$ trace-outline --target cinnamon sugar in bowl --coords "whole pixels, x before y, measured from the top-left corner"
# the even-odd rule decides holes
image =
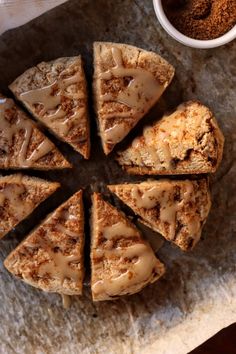
[[[158,20],[167,33],[182,44],[192,47],[205,49],[217,47],[225,44],[236,38],[236,0],[153,0],[154,7]]]

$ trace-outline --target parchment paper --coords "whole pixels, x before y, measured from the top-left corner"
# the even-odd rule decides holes
[[[193,252],[184,253],[166,242],[157,254],[167,267],[167,273],[161,280],[145,289],[139,294],[115,302],[92,303],[89,288],[85,287],[84,297],[73,299],[72,307],[67,311],[62,308],[60,296],[53,294],[45,294],[12,278],[3,267],[3,259],[40,220],[80,187],[85,187],[86,216],[88,220],[90,203],[89,196],[91,189],[101,190],[107,195],[106,184],[140,179],[124,174],[111,157],[105,158],[101,150],[99,139],[96,135],[94,117],[90,103],[93,136],[92,141],[92,156],[90,161],[85,161],[68,147],[51,137],[74,165],[73,171],[37,173],[31,171],[30,174],[62,182],[62,188],[39,208],[24,222],[0,242],[0,275],[1,279],[0,296],[0,353],[20,353],[86,353],[127,354],[131,353],[180,354],[188,352],[218,331],[236,320],[236,286],[235,282],[236,240],[236,148],[235,144],[236,136],[236,42],[214,50],[203,51],[187,48],[172,40],[160,27],[155,17],[151,2],[147,0],[88,1],[80,0],[66,3],[24,26],[6,33],[0,37],[0,90],[8,95],[7,85],[27,68],[41,61],[81,53],[86,61],[86,73],[91,84],[92,42],[96,39],[130,43],[160,53],[176,67],[176,78],[158,105],[126,140],[130,140],[144,124],[159,116],[163,109],[172,108],[182,101],[197,98],[214,110],[226,138],[224,158],[219,171],[212,178],[213,207],[203,233],[203,238]],[[86,251],[88,254],[89,233],[87,221],[86,228]]]
[[[26,23],[34,18],[55,7],[61,4],[67,0],[6,0],[0,0],[0,35],[4,32],[9,29],[17,27]]]

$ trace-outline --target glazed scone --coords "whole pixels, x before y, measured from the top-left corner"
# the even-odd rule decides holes
[[[47,217],[45,221],[20,243],[16,249],[11,252],[4,262],[5,267],[15,276],[27,283],[42,290],[49,292],[54,292],[67,295],[78,295],[82,294],[82,290],[84,274],[84,263],[83,259],[84,239],[84,220],[82,196],[82,191],[79,191]]]
[[[91,267],[92,271],[91,280],[91,285],[93,301],[113,300],[118,297],[124,295],[130,295],[138,292],[147,285],[156,281],[159,277],[163,275],[165,270],[164,266],[156,257],[150,245],[144,240],[136,227],[119,211],[107,202],[103,200],[100,194],[94,192],[91,225],[92,230],[91,249]]]
[[[212,112],[205,106],[199,102],[190,101],[180,105],[174,113],[163,117],[160,121],[158,121],[152,126],[144,128],[143,135],[134,139],[128,148],[118,153],[118,163],[128,172],[132,174],[149,175],[160,174],[191,174],[212,173],[216,171],[222,159],[224,140],[223,135]]]
[[[20,222],[32,213],[36,207],[46,199],[59,188],[60,184],[55,182],[51,182],[38,178],[26,176],[19,174],[0,177],[0,239],[5,235]]]
[[[174,243],[184,251],[192,249],[200,239],[203,226],[205,223],[211,207],[211,201],[208,182],[205,178],[197,180],[191,180],[175,181],[170,180],[148,181],[137,184],[124,184],[107,186],[108,188],[137,214],[141,217],[141,222],[155,231],[158,232],[168,240]]]
[[[96,115],[103,148],[105,154],[109,154],[117,143],[121,141],[158,100],[170,83],[174,75],[174,68],[165,60],[157,54],[130,45],[104,42],[94,42],[94,76],[93,87]]]
[[[12,99],[6,98],[0,95],[0,169],[22,169],[29,168],[43,170],[69,168],[71,166],[62,155],[53,143],[40,131],[35,123],[16,105]]]
[[[87,97],[87,86],[81,56],[61,58],[50,62],[43,62],[34,67],[29,69],[16,79],[9,87],[19,101],[21,101],[32,114],[38,120],[48,127],[59,139],[69,144],[78,152],[87,159],[90,154],[90,138]]]

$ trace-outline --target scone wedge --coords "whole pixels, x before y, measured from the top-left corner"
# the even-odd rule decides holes
[[[41,170],[60,169],[71,167],[70,163],[65,159],[53,143],[41,132],[37,126],[28,116],[28,115],[17,106],[12,99],[6,98],[0,95],[0,169],[25,169],[29,168]]]
[[[42,290],[49,292],[54,292],[66,295],[78,295],[82,294],[82,287],[84,275],[83,249],[84,247],[84,219],[82,197],[82,191],[79,191],[47,217],[45,221],[38,227],[24,240],[19,245],[16,249],[11,252],[4,262],[5,267],[15,276],[27,283]]]
[[[105,42],[94,42],[94,76],[93,87],[96,115],[103,148],[105,154],[109,154],[117,143],[123,140],[130,131],[158,100],[170,83],[174,75],[174,68],[165,60],[157,54],[130,45]]]
[[[69,144],[86,159],[90,156],[90,137],[88,111],[87,96],[87,86],[81,56],[75,57],[67,57],[58,59],[50,62],[43,62],[29,69],[15,80],[9,87],[19,101],[21,101],[34,117],[45,125],[60,139]]]
[[[185,251],[192,249],[200,239],[203,226],[205,223],[211,207],[211,199],[207,179],[203,178],[198,180],[184,180],[178,181],[170,180],[148,181],[137,184],[124,184],[107,186],[111,191],[135,212],[134,213],[141,217],[141,222],[155,231],[159,233],[167,239],[175,244]]]
[[[0,177],[0,239],[5,235],[20,222],[32,213],[36,207],[46,199],[59,188],[60,184],[55,182],[49,182],[45,180],[38,178],[28,176],[24,176],[21,174],[16,174],[7,176],[3,177]]]
[[[128,148],[122,151],[118,152],[118,162],[128,173],[143,175],[147,174],[151,175],[188,174],[214,173],[222,160],[224,142],[224,138],[222,133],[212,112],[205,106],[199,102],[189,101],[179,106],[172,114],[164,116],[161,120],[156,122],[153,126],[149,126],[144,128],[142,136],[135,138]]]
[[[156,257],[150,245],[144,240],[136,227],[118,210],[107,202],[103,200],[100,194],[94,192],[93,201],[91,225],[92,230],[91,251],[91,266],[92,270],[91,283],[93,301],[112,300],[122,295],[130,295],[138,292],[148,284],[154,282],[162,276],[165,270],[164,266]]]

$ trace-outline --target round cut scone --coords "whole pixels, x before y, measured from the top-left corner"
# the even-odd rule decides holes
[[[84,249],[84,219],[82,199],[82,191],[79,191],[49,215],[47,219],[19,244],[17,248],[11,252],[4,262],[5,267],[15,276],[18,277],[27,283],[42,290],[50,292],[54,292],[66,295],[78,295],[82,294],[84,271],[83,253]]]
[[[91,224],[92,231],[91,250],[91,265],[92,271],[91,282],[92,296],[94,301],[111,300],[123,295],[130,295],[138,292],[148,284],[152,283],[158,279],[163,275],[165,270],[164,266],[156,257],[150,245],[144,240],[136,227],[118,210],[107,202],[103,200],[100,194],[94,193]]]
[[[92,200],[90,261],[91,259],[91,289],[93,301],[115,300],[121,296],[134,294],[156,281],[165,273],[165,265],[155,256],[154,247],[157,251],[166,239],[185,251],[193,249],[199,240],[211,207],[211,202],[208,179],[195,175],[215,172],[222,159],[224,138],[212,112],[200,102],[191,101],[182,104],[175,111],[143,130],[143,134],[135,139],[125,150],[118,152],[118,162],[128,173],[157,175],[194,174],[193,178],[176,180],[172,179],[150,180],[140,183],[109,185],[109,189],[139,217],[139,229],[119,210],[103,199],[100,193],[94,193]],[[130,45],[104,42],[95,42],[94,47],[94,67],[93,90],[99,133],[105,155],[109,154],[156,103],[170,83],[174,75],[174,68],[157,54]],[[66,306],[68,295],[82,295],[84,272],[84,213],[81,189],[52,213],[21,242],[4,261],[4,265],[11,273],[25,282],[44,291],[62,294]],[[89,125],[87,87],[81,56],[68,58],[62,58],[49,62],[43,62],[25,72],[9,86],[12,91],[38,121],[42,123],[61,140],[69,144],[88,160],[90,153],[90,129]],[[13,101],[0,96],[0,168],[31,168],[43,169],[71,167],[51,142]],[[0,178],[0,238],[26,217],[44,200],[58,188],[59,184],[17,174]],[[150,238],[142,236],[152,231]]]
[[[173,242],[184,251],[192,249],[200,239],[203,226],[205,223],[210,210],[211,204],[210,194],[208,184],[206,178],[197,180],[185,180],[181,181],[169,180],[152,180],[136,184],[124,184],[107,186],[114,193],[138,215],[141,217],[141,222],[163,236],[169,241]]]
[[[118,152],[118,162],[126,171],[132,174],[148,175],[163,174],[167,175],[182,174],[191,174],[214,173],[222,160],[224,141],[223,135],[212,112],[205,106],[199,102],[190,101],[180,105],[172,114],[166,115],[152,126],[145,127],[142,135],[134,139],[132,143],[125,150]]]
[[[60,58],[50,62],[43,62],[29,69],[16,79],[9,87],[14,94],[25,106],[33,115],[37,119],[50,129],[50,131],[63,141],[69,144],[84,157],[88,159],[90,155],[90,136],[88,112],[88,108],[87,85],[82,63],[81,56],[71,57]]]
[[[130,45],[105,42],[94,42],[94,73],[93,88],[95,104],[95,109],[98,121],[99,133],[101,137],[103,149],[105,154],[109,154],[113,149],[116,144],[123,140],[130,131],[158,100],[170,83],[174,75],[174,68],[165,60],[157,54]]]

